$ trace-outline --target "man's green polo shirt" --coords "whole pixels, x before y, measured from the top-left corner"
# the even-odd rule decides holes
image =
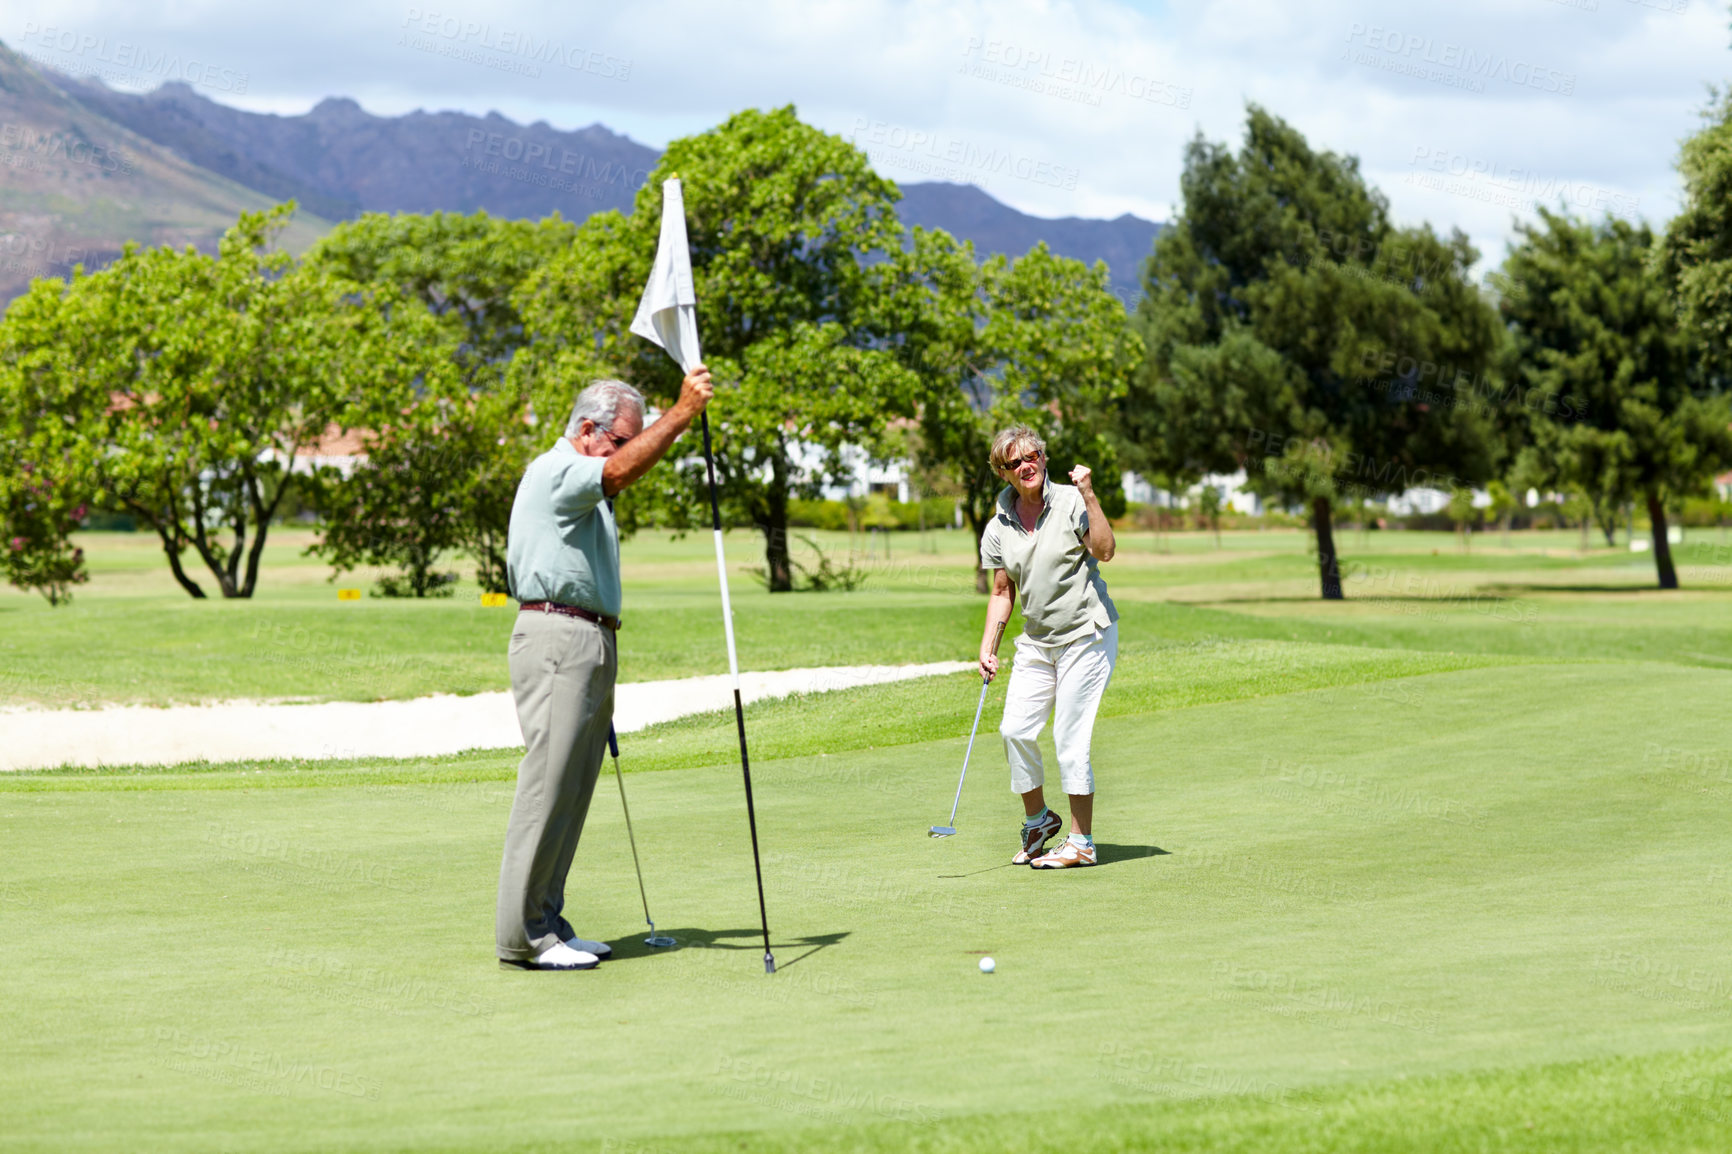
[[[603,488],[604,458],[580,455],[568,439],[562,437],[553,447],[530,463],[517,490],[509,523],[507,550],[507,571],[509,591],[518,602],[547,600],[575,606],[606,616],[620,617],[622,600],[617,527]]]

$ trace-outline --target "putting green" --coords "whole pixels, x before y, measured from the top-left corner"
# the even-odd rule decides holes
[[[1732,746],[1722,716],[1732,674],[1664,665],[1608,664],[1476,668],[1106,717],[1097,728],[1099,869],[1046,875],[1006,866],[1017,812],[995,741],[978,746],[953,840],[923,836],[947,812],[963,739],[764,760],[754,766],[777,975],[763,975],[738,770],[725,764],[628,777],[653,911],[684,949],[648,951],[613,781],[603,779],[572,881],[570,914],[581,932],[619,941],[619,957],[588,975],[502,972],[491,959],[492,900],[509,787],[501,781],[287,788],[292,771],[260,771],[256,790],[180,777],[171,788],[110,792],[47,776],[0,795],[0,1147],[180,1150],[852,1148],[1443,1149],[1723,1149],[1732,1122],[1732,866],[1727,865]],[[1124,691],[1158,676],[1159,653],[1126,653]]]

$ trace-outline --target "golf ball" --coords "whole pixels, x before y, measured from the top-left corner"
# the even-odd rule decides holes
[[[989,957],[982,957],[979,962],[979,968],[982,973],[992,973],[995,969],[995,962],[993,958]]]

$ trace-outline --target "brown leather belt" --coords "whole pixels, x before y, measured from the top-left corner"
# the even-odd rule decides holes
[[[520,610],[543,612],[577,618],[603,625],[617,632],[622,624],[619,618],[600,614],[578,607],[552,601],[528,601],[520,604]]]

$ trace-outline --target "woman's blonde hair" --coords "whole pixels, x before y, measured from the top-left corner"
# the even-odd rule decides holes
[[[1025,446],[1045,454],[1046,444],[1037,432],[1025,425],[1015,425],[1000,431],[993,440],[990,455],[990,463],[995,470],[1008,468],[1012,462],[1026,451]]]

